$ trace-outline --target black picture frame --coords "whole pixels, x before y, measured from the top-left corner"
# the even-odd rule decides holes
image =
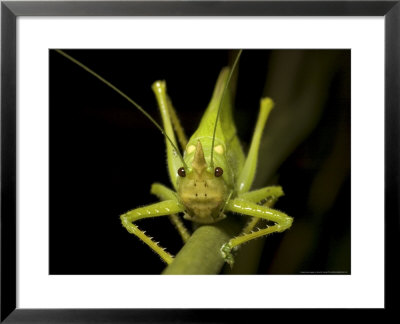
[[[398,254],[399,238],[399,137],[400,43],[400,1],[295,1],[133,1],[113,2],[109,1],[93,2],[2,1],[1,6],[1,238],[1,322],[9,323],[32,322],[46,323],[127,322],[141,323],[158,322],[162,323],[227,322],[240,322],[241,314],[246,318],[264,318],[269,310],[219,309],[209,310],[169,309],[104,309],[98,310],[78,309],[16,309],[16,185],[16,43],[17,39],[16,20],[18,16],[380,16],[385,18],[385,309],[390,310],[396,307],[395,293],[399,282],[397,272],[394,263]]]

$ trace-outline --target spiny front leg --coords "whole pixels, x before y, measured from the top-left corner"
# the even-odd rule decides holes
[[[269,186],[260,189],[244,193],[238,196],[239,198],[262,205],[266,206],[271,208],[275,203],[278,199],[280,197],[284,195],[284,193],[281,186]],[[251,220],[247,224],[243,230],[241,234],[250,233],[261,219],[257,217],[251,217]]]
[[[266,199],[271,198],[276,199],[284,195],[284,193],[281,186],[270,186],[240,194],[238,198],[251,202],[255,203],[259,203]]]
[[[128,232],[135,235],[151,248],[155,252],[160,256],[162,260],[168,264],[172,263],[173,259],[173,256],[167,252],[154,241],[136,226],[132,222],[145,218],[155,217],[169,215],[181,212],[184,210],[180,203],[176,200],[166,200],[161,202],[150,205],[143,207],[137,208],[126,213],[120,216],[121,222],[122,220],[122,225],[126,228]]]
[[[293,219],[284,213],[268,207],[259,205],[253,202],[238,198],[235,198],[227,203],[226,210],[237,213],[268,220],[273,222],[276,224],[256,232],[246,233],[232,239],[221,247],[221,252],[226,262],[233,266],[234,260],[232,253],[231,254],[232,249],[244,243],[254,239],[260,237],[276,232],[282,232],[291,227]]]

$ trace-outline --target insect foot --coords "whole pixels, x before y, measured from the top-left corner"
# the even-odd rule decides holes
[[[234,258],[231,252],[232,250],[232,248],[229,242],[224,244],[223,244],[220,250],[221,254],[224,259],[230,266],[232,268],[234,264]]]

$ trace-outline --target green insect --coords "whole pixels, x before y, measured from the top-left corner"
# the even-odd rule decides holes
[[[281,186],[272,186],[250,191],[255,176],[260,140],[268,117],[274,105],[273,101],[267,97],[261,99],[259,113],[248,154],[245,156],[238,137],[233,119],[231,96],[228,89],[232,75],[241,54],[240,50],[231,69],[225,66],[219,74],[211,100],[194,134],[187,140],[167,92],[165,80],[153,82],[152,88],[157,100],[163,123],[163,128],[140,106],[117,88],[90,69],[61,50],[56,51],[69,59],[99,79],[129,101],[145,115],[166,137],[168,173],[174,190],[155,182],[151,188],[151,193],[157,196],[161,201],[153,204],[128,211],[120,217],[122,224],[128,232],[136,236],[145,243],[169,265],[175,258],[137,227],[135,222],[141,219],[162,216],[169,216],[185,242],[189,239],[190,235],[179,215],[183,213],[183,218],[199,224],[213,224],[227,217],[228,212],[251,216],[251,219],[239,235],[221,246],[221,257],[233,267],[234,261],[233,251],[246,242],[276,232],[282,232],[291,227],[293,219],[284,213],[270,207],[283,193]],[[268,221],[271,225],[257,231],[253,231],[260,219]],[[178,141],[182,148],[183,156],[178,149]]]

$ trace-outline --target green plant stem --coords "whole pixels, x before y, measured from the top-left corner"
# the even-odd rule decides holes
[[[221,255],[220,250],[221,246],[231,238],[239,233],[243,225],[233,217],[230,217],[214,225],[205,225],[198,228],[193,234],[183,248],[179,252],[174,260],[163,272],[163,274],[218,274],[224,264],[224,260]]]

